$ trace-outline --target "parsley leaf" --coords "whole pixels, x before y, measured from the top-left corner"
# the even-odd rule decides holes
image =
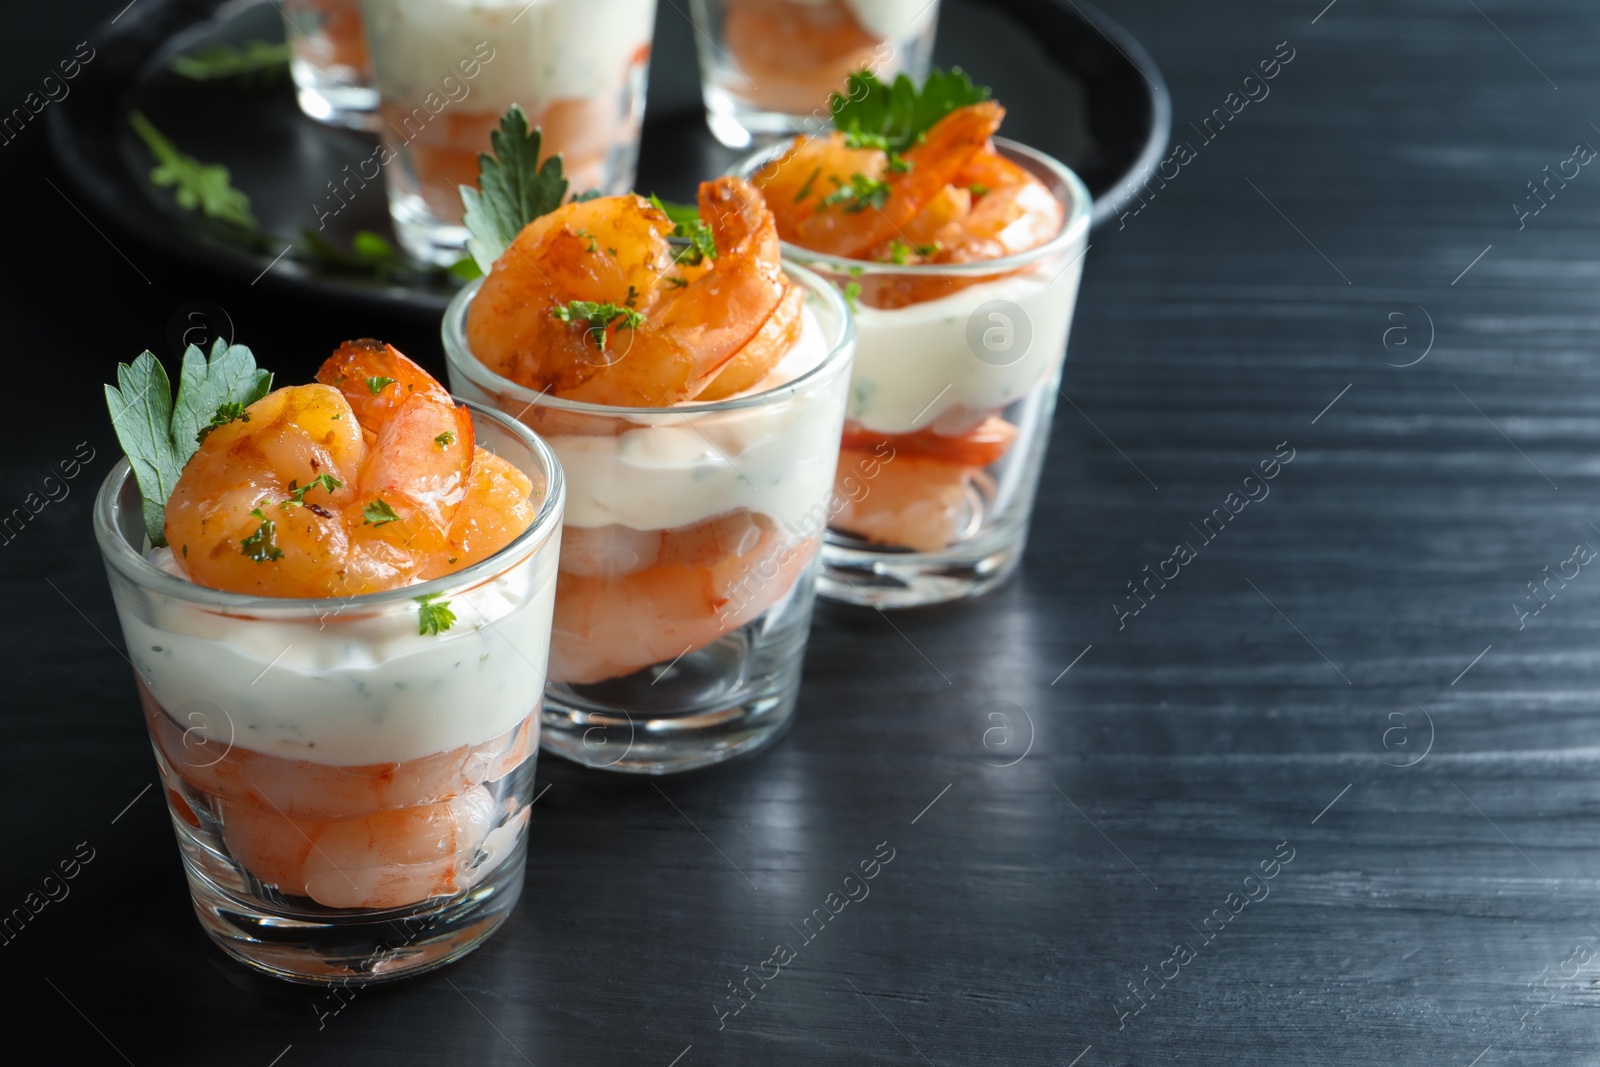
[[[597,302],[574,300],[564,305],[559,305],[552,310],[551,317],[572,324],[581,323],[586,325],[586,334],[597,350],[604,351],[607,343],[607,329],[614,321],[622,320],[617,329],[635,329],[644,322],[644,316],[631,308],[608,302]]]
[[[258,227],[247,196],[232,186],[229,171],[225,166],[202,164],[193,157],[179,152],[173,143],[158,131],[140,111],[132,111],[128,119],[157,162],[149,173],[150,182],[159,187],[173,187],[176,204],[186,210],[199,210],[208,217],[252,231]]]
[[[414,261],[381,235],[369,230],[359,230],[353,237],[350,250],[346,251],[309,226],[301,229],[301,256],[342,271],[369,274],[382,283],[396,276],[419,276],[427,280],[454,272],[454,268],[444,268]]]
[[[657,195],[653,194],[648,198],[653,207],[661,211],[676,225],[700,221],[698,205],[661,200]]]
[[[287,43],[275,43],[262,40],[252,40],[240,47],[216,45],[191,54],[176,56],[169,61],[168,68],[177,75],[195,81],[212,81],[234,78],[243,86],[272,84],[289,65],[292,51]]]
[[[435,443],[442,449],[447,447],[454,443],[455,435],[453,431],[445,431],[438,435],[434,439]]]
[[[382,376],[376,376],[365,379],[367,387],[372,395],[376,395],[389,385],[394,383],[395,379]]]
[[[289,487],[290,497],[279,506],[286,507],[304,505],[306,494],[316,487],[323,487],[329,494],[342,487],[343,483],[329,474],[323,473],[312,479],[305,486],[298,486],[292,480]]]
[[[266,518],[261,509],[257,508],[252,510],[251,515],[261,520],[261,524],[254,533],[241,540],[241,553],[258,564],[281,559],[285,552],[274,543],[275,525],[273,520]]]
[[[440,599],[444,594],[435,593],[415,598],[419,605],[419,635],[436,635],[449,630],[455,623],[457,619],[448,602]]]
[[[142,495],[146,531],[154,546],[166,545],[164,530],[165,506],[187,461],[199,447],[200,430],[215,420],[227,404],[249,406],[271,391],[272,373],[257,369],[250,349],[239,345],[229,346],[219,337],[208,360],[198,347],[190,346],[183,355],[176,400],[172,396],[170,380],[160,362],[147,350],[130,365],[118,365],[116,386],[105,386],[105,394],[116,434],[130,462]]]
[[[663,212],[675,225],[670,237],[688,240],[688,245],[674,255],[674,262],[691,266],[699,265],[706,258],[715,259],[718,254],[713,237],[707,224],[701,219],[697,206],[665,202],[653,193],[649,198],[651,205]]]
[[[479,190],[463,185],[460,190],[465,210],[465,224],[471,234],[466,247],[485,275],[525,225],[562,205],[568,186],[559,152],[539,164],[542,136],[538,127],[529,132],[526,113],[514,103],[501,119],[500,128],[490,134],[494,155],[479,153]]]
[[[862,292],[862,285],[856,281],[849,281],[842,288],[842,295],[847,305],[853,313],[860,310],[858,300]]]
[[[854,148],[878,148],[890,152],[903,152],[915,145],[934,124],[956,109],[988,99],[991,94],[988,87],[975,86],[968,75],[956,66],[947,73],[936,69],[930,71],[919,92],[906,74],[899,74],[891,85],[882,82],[869,69],[848,75],[845,94],[834,92],[830,102],[836,128],[845,134],[847,145]]]
[[[388,503],[384,502],[381,498],[375,498],[374,502],[365,506],[363,510],[364,525],[369,524],[378,526],[399,520],[399,516]]]
[[[446,272],[452,277],[463,282],[469,282],[485,275],[474,258],[469,255],[461,258],[447,268]]]

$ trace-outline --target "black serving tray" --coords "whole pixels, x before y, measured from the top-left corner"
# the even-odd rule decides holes
[[[286,70],[268,84],[249,87],[186,81],[167,70],[171,56],[218,44],[284,38],[275,4],[210,0],[143,0],[95,32],[97,56],[74,85],[74,106],[49,110],[50,141],[67,178],[90,210],[138,238],[188,260],[261,284],[425,318],[438,317],[455,288],[450,278],[415,276],[386,281],[281,254],[289,241],[252,245],[175,204],[169,191],[147,181],[150,157],[126,120],[138,108],[187,155],[229,167],[234,184],[248,195],[264,231],[292,238],[317,225],[329,182],[372,154],[375,143],[369,135],[323,126],[300,115]],[[1077,170],[1096,199],[1096,222],[1110,217],[1131,193],[1129,177],[1153,166],[1166,146],[1171,106],[1160,74],[1138,43],[1103,15],[1073,0],[943,0],[935,63],[964,67],[1008,108],[1004,134],[1050,153]],[[676,4],[661,3],[659,13],[637,188],[691,200],[696,181],[723,172],[738,156],[712,139],[703,122],[691,27]],[[322,235],[344,249],[360,229],[393,238],[381,183],[373,183],[327,223]]]

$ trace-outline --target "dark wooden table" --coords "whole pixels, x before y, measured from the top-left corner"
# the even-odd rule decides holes
[[[1141,211],[1093,237],[1043,494],[1022,579],[977,604],[899,615],[820,610],[795,733],[760,760],[654,784],[589,774],[546,759],[523,903],[499,937],[445,973],[331,1002],[243,971],[208,944],[193,918],[89,525],[90,497],[115,455],[98,390],[115,362],[161,341],[187,301],[211,301],[286,375],[308,372],[338,338],[377,331],[436,362],[432,333],[225,282],[100,234],[64,199],[37,126],[0,148],[9,406],[0,469],[0,511],[15,507],[84,442],[95,458],[0,554],[5,633],[0,911],[9,913],[75,853],[94,857],[1,951],[7,1062],[177,1064],[1063,1064],[1595,1064],[1599,980],[1600,577],[1581,562],[1600,541],[1599,174],[1573,161],[1575,144],[1600,145],[1600,13],[1578,0],[1522,5],[1503,0],[1254,0],[1224,9],[1164,0],[1107,0],[1166,70],[1189,159]],[[58,0],[8,11],[0,49],[0,108],[10,108],[123,0]],[[1295,58],[1210,141],[1197,128],[1282,41]],[[894,859],[809,942],[797,927],[880,848]],[[734,1016],[729,992],[785,942],[798,956]],[[1128,585],[1163,569],[1181,541],[1196,553],[1134,616]],[[1256,503],[1229,505],[1282,443],[1294,455]],[[1207,541],[1204,518],[1241,508]]]

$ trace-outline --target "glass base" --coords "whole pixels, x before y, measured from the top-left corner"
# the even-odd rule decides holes
[[[757,752],[781,739],[794,718],[805,638],[809,628],[812,578],[808,572],[777,605],[746,626],[677,659],[594,684],[547,684],[542,715],[541,749],[591,768],[634,774],[663,775],[698,769]]]
[[[839,602],[885,609],[927,606],[977,597],[1005,582],[1019,567],[1025,547],[1025,530],[1021,524],[993,527],[973,539],[937,552],[921,552],[876,544],[830,529],[822,548],[822,566],[818,579],[818,595]]]
[[[297,100],[302,113],[315,120],[336,127],[365,130],[376,129],[377,89],[356,86],[337,78],[329,78],[297,60],[293,63]]]
[[[804,133],[816,133],[827,127],[829,118],[826,107],[819,112],[795,115],[758,108],[717,85],[705,84],[702,91],[705,104],[707,125],[718,141],[729,148],[743,149]]]
[[[495,932],[508,916],[522,892],[527,842],[524,836],[495,871],[466,893],[411,907],[377,911],[349,911],[341,914],[322,909],[319,917],[265,906],[263,902],[231,891],[212,881],[195,863],[186,863],[194,906],[205,932],[229,955],[255,969],[281,979],[304,984],[365,985],[395,980],[439,968],[469,953]]]
[[[726,656],[719,643],[686,656],[670,667],[659,666],[596,685],[547,687],[542,722],[542,750],[591,768],[634,774],[667,775],[710,766],[757,752],[778,741],[793,722],[800,671],[798,662],[757,693],[741,691],[736,700],[694,700],[694,692],[703,691],[702,681],[716,669],[700,657],[716,660]],[[649,707],[642,694],[665,685],[666,691],[649,693],[664,707]],[[613,702],[631,698],[636,710],[620,711]],[[673,707],[671,693],[686,697]]]
[[[464,225],[440,220],[430,212],[421,196],[403,193],[398,195],[391,183],[391,219],[400,245],[409,255],[423,262],[448,267],[460,260],[466,253],[466,242],[471,234]]]

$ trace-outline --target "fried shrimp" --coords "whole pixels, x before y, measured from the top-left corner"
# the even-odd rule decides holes
[[[714,255],[698,246],[677,252],[668,239],[676,227],[663,211],[636,195],[571,202],[527,225],[495,264],[467,312],[467,337],[475,356],[490,369],[529,388],[570,399],[616,406],[665,407],[701,396],[728,369],[732,381],[755,383],[781,358],[798,327],[801,307],[781,269],[778,231],[762,196],[740,178],[724,177],[700,186],[698,210]],[[724,381],[714,393],[736,392]]]
[[[995,151],[990,142],[1004,115],[1004,108],[990,100],[956,108],[933,125],[903,156],[876,147],[852,147],[845,133],[798,139],[788,150],[752,177],[773,204],[781,238],[814,251],[859,260],[905,264],[975,263],[1017,254],[1050,242],[1059,233],[1065,217],[1060,203],[1035,176]],[[896,308],[937,298],[1000,275],[921,275],[869,274],[860,280],[862,304],[879,308]]]
[[[184,470],[167,504],[166,534],[181,567],[197,583],[234,592],[293,597],[342,596],[398,587],[468,565],[503,547],[532,522],[531,485],[518,471],[476,446],[471,418],[431,376],[388,344],[365,340],[345,343],[319,370],[319,384],[279,388],[206,436]]]

